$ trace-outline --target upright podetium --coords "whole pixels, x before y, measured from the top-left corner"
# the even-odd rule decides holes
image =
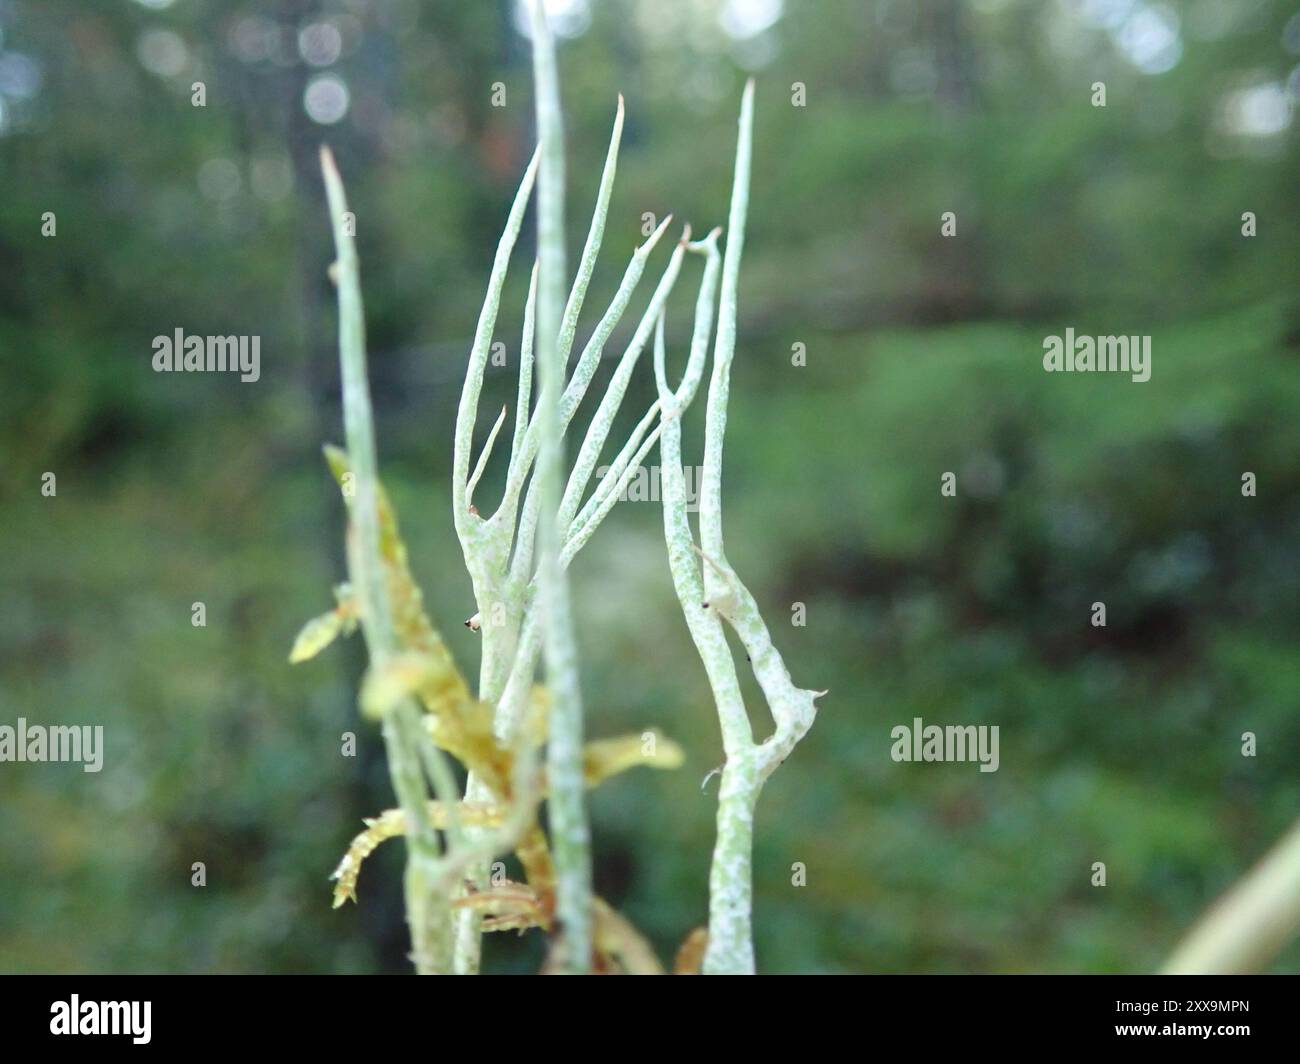
[[[407,837],[406,902],[417,971],[470,973],[478,970],[481,931],[538,927],[552,936],[546,971],[663,971],[637,930],[591,891],[584,791],[616,772],[639,765],[672,769],[684,760],[679,746],[652,732],[585,743],[566,574],[569,565],[633,482],[656,441],[662,446],[664,524],[672,576],[719,708],[726,752],[710,887],[709,928],[692,932],[678,958],[678,971],[753,972],[750,920],[752,812],[763,782],[812,724],[816,693],[794,687],[750,594],[726,560],[721,531],[721,462],[751,156],[753,84],[744,91],[725,259],[718,246],[721,228],[694,242],[684,226],[564,475],[563,439],[671,218],[664,220],[631,255],[620,284],[575,361],[571,359],[586,293],[604,237],[623,124],[624,104],[620,96],[590,228],[566,299],[564,294],[562,121],[552,38],[535,1],[532,32],[540,146],[521,182],[499,241],[469,358],[454,431],[452,510],[476,602],[468,623],[483,639],[477,692],[473,695],[423,609],[391,503],[378,482],[358,266],[341,179],[327,151],[323,162],[336,245],[346,449],[327,452],[334,474],[347,487],[349,584],[340,589],[338,607],[307,625],[290,658],[303,661],[359,624],[371,653],[359,700],[366,715],[381,720],[398,807],[368,821],[337,869],[336,905],[355,896],[361,862],[382,840]],[[518,390],[504,490],[496,510],[485,518],[473,496],[509,413],[497,416],[475,462],[471,456],[478,404],[509,263],[534,185],[538,187],[539,249],[524,310]],[[701,548],[691,538],[680,449],[680,421],[702,381],[721,282],[700,487]],[[666,387],[664,309],[689,255],[703,261],[687,368],[675,391]],[[653,337],[658,394],[590,488],[634,372]],[[778,727],[766,742],[754,743],[722,622],[740,636]],[[511,851],[519,858],[526,882],[489,881],[487,862]],[[448,753],[470,769],[464,798],[454,793]],[[549,801],[550,839],[539,827],[538,805]],[[545,647],[546,688],[534,682]],[[534,365],[541,391],[532,408]]]

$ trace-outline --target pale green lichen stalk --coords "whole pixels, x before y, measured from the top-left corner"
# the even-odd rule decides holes
[[[706,409],[706,436],[699,505],[701,549],[696,548],[687,519],[677,399],[667,389],[662,352],[657,350],[657,376],[664,431],[661,438],[663,507],[670,568],[690,632],[705,666],[718,710],[726,759],[720,784],[717,834],[710,876],[709,940],[703,967],[704,973],[752,973],[755,969],[752,935],[752,848],[754,811],[763,783],[812,726],[818,692],[796,688],[750,593],[726,560],[722,538],[721,476],[731,365],[735,350],[739,271],[743,249],[752,156],[753,82],[746,86],[742,102],[712,373]],[[743,643],[777,728],[763,744],[755,743],[722,623],[730,624]]]
[[[1244,974],[1262,971],[1300,930],[1300,821],[1296,822],[1274,848],[1215,904],[1178,947],[1162,969],[1165,974]]]
[[[366,367],[364,320],[357,256],[341,180],[329,149],[322,149],[322,161],[336,248],[336,277],[339,311],[339,338],[345,433],[353,480],[348,560],[353,592],[360,603],[360,621],[373,665],[381,665],[398,650],[380,548],[377,459]],[[412,828],[408,835],[408,857],[404,879],[406,910],[416,970],[423,974],[449,971],[452,948],[449,898],[439,872],[440,841],[424,812],[428,798],[421,753],[422,737],[419,708],[407,697],[384,717],[383,733],[393,788]]]
[[[587,240],[562,314],[554,313],[560,299],[545,281],[549,260],[553,276],[563,278],[563,260],[555,264],[556,202],[541,190],[559,185],[544,144],[558,141],[553,45],[544,30],[534,33],[541,147],[525,175],[498,247],[470,357],[456,425],[453,500],[457,530],[474,587],[477,611],[471,621],[484,638],[479,697],[495,705],[495,731],[502,743],[514,743],[542,653],[543,632],[565,627],[542,622],[547,603],[541,592],[549,548],[544,534],[539,536],[547,511],[563,536],[555,536],[555,564],[560,576],[615,504],[648,451],[646,417],[621,449],[616,474],[605,479],[576,514],[625,393],[628,379],[681,264],[675,253],[585,434],[581,448],[555,516],[556,502],[543,508],[546,438],[550,430],[561,440],[592,381],[608,339],[626,311],[649,258],[670,220],[666,219],[633,254],[616,293],[579,356],[566,385],[564,373],[605,229],[623,125],[623,100],[618,107]],[[472,473],[470,455],[479,397],[507,268],[534,182],[538,185],[539,252],[525,312],[517,402],[505,488],[497,511],[484,520],[472,506],[472,494],[505,418],[497,418]],[[561,646],[559,662],[547,661],[547,680],[555,707],[547,773],[560,893],[568,969],[582,970],[591,951],[582,941],[592,904],[580,900],[590,893],[585,820],[580,791],[581,717],[575,657]],[[456,971],[476,971],[479,953],[478,914],[468,909],[457,916]],[[506,848],[526,823],[520,816],[507,821],[496,836],[468,828],[472,848],[452,863],[460,868],[469,853],[485,855]],[[521,750],[520,786],[528,791],[539,767]],[[541,385],[537,409],[529,416],[535,356]],[[466,801],[482,801],[482,782],[470,778]],[[466,866],[470,880],[481,884],[483,867]],[[559,384],[547,392],[548,358]]]
[[[625,113],[620,97],[586,243],[565,301],[563,136],[553,42],[538,3],[531,5],[539,147],[520,183],[495,255],[469,358],[454,431],[452,494],[454,520],[477,605],[468,623],[484,642],[476,699],[421,611],[390,505],[378,484],[357,260],[340,179],[327,152],[323,163],[336,240],[347,452],[330,452],[350,503],[349,586],[340,587],[338,608],[304,628],[290,660],[304,660],[360,620],[372,658],[362,689],[362,711],[382,720],[393,784],[402,806],[370,821],[339,866],[335,904],[354,896],[360,861],[386,837],[407,836],[406,906],[418,972],[477,972],[482,931],[542,927],[556,934],[547,971],[584,972],[594,961],[631,971],[662,970],[634,928],[591,892],[591,863],[584,791],[609,773],[638,763],[669,767],[683,756],[668,740],[657,758],[625,739],[583,744],[582,704],[566,569],[620,499],[656,442],[662,450],[664,521],[672,577],[717,704],[725,752],[711,877],[706,972],[752,972],[751,869],[753,810],[764,781],[812,723],[814,693],[795,688],[749,593],[725,559],[721,522],[721,467],[751,158],[752,84],[743,101],[725,256],[719,252],[720,228],[694,243],[686,226],[636,324],[563,478],[564,438],[671,216],[633,253],[618,288],[566,377],[582,311],[605,232]],[[511,412],[499,411],[475,461],[472,455],[478,407],[509,265],[533,190],[537,188],[538,252],[524,309],[514,424],[502,498],[491,517],[481,517],[474,497]],[[716,299],[720,300],[707,405],[699,550],[689,527],[681,453],[681,419],[704,379]],[[704,258],[687,363],[677,390],[668,389],[664,345],[664,310],[689,253]],[[653,339],[657,396],[618,449],[605,477],[588,490],[644,351]],[[723,624],[733,627],[746,648],[777,726],[771,739],[755,744]],[[486,862],[514,851],[525,865],[530,884],[489,885]],[[471,768],[463,802],[457,802],[444,748]],[[538,804],[549,801],[550,847],[537,828]],[[534,685],[544,655],[547,692]],[[698,960],[701,935],[689,938]],[[530,412],[536,368],[538,398]]]
[[[537,479],[540,486],[539,556],[538,569],[544,627],[543,640],[547,684],[553,700],[547,758],[550,824],[557,880],[557,916],[563,938],[562,970],[580,974],[590,970],[592,941],[590,836],[586,813],[582,767],[583,721],[576,647],[567,576],[559,564],[562,530],[560,506],[563,449],[560,408],[564,369],[559,348],[565,263],[564,238],[564,157],[562,120],[554,46],[540,0],[534,0],[531,8],[537,126],[541,157],[538,202],[539,279],[538,286],[539,445]]]

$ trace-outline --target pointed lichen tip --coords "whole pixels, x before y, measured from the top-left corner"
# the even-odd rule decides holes
[[[327,143],[322,142],[319,151],[322,173],[327,184],[331,182],[341,182],[341,177],[334,154]]]
[[[647,257],[655,246],[672,221],[674,216],[669,213],[641,247],[637,249],[637,253],[643,257]]]

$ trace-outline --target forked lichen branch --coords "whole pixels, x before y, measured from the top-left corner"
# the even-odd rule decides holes
[[[744,94],[725,255],[719,252],[720,228],[695,242],[685,226],[584,430],[566,476],[563,441],[671,216],[634,250],[615,294],[576,359],[571,358],[586,297],[604,238],[625,113],[620,97],[586,241],[566,299],[563,236],[563,141],[553,42],[538,3],[531,4],[539,148],[522,177],[497,247],[469,356],[453,434],[452,513],[477,605],[468,624],[483,637],[478,689],[474,695],[424,610],[390,501],[379,482],[366,369],[359,269],[341,179],[327,150],[323,163],[336,244],[346,448],[326,451],[348,504],[348,583],[336,589],[337,606],[305,626],[290,658],[303,661],[360,625],[371,656],[358,701],[365,716],[381,721],[398,807],[369,820],[336,869],[335,905],[355,896],[362,861],[383,839],[407,838],[406,904],[418,972],[478,971],[482,931],[539,928],[555,936],[545,971],[663,971],[656,957],[627,921],[592,893],[584,790],[637,764],[676,768],[685,755],[657,732],[586,743],[566,572],[658,444],[662,453],[664,523],[673,580],[717,703],[726,755],[710,884],[709,933],[693,932],[677,958],[678,971],[752,971],[750,856],[753,808],[764,780],[811,726],[815,693],[795,687],[749,593],[727,561],[721,539],[721,467],[751,158],[752,84]],[[473,460],[478,407],[510,261],[536,188],[539,249],[524,309],[514,420],[501,500],[484,519],[474,499],[511,412],[503,407]],[[708,397],[699,548],[689,526],[681,453],[681,420],[703,381],[718,304]],[[664,310],[689,254],[704,258],[687,361],[677,389],[667,386]],[[642,355],[652,344],[658,395],[618,448],[605,477],[589,488]],[[731,625],[745,645],[776,725],[772,738],[755,744],[723,624]],[[511,851],[521,860],[527,882],[489,880],[487,862]],[[456,794],[449,755],[469,772],[463,800]],[[538,825],[540,802],[549,802],[550,840]],[[535,683],[544,658],[546,688]]]

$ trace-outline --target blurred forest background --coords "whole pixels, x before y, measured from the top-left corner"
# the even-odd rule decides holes
[[[725,222],[740,87],[758,78],[755,162],[725,482],[729,545],[800,685],[830,688],[813,731],[769,785],[758,809],[755,916],[760,971],[1139,972],[1156,966],[1205,905],[1261,855],[1299,811],[1300,327],[1296,112],[1300,99],[1300,15],[1282,0],[555,0],[568,137],[570,258],[577,261],[619,92],[628,100],[624,148],[592,308],[614,289],[647,211],[706,229]],[[0,764],[0,971],[404,972],[399,843],[382,847],[361,878],[360,905],[331,912],[329,873],[363,818],[393,804],[377,734],[355,712],[358,641],[291,670],[285,656],[301,623],[328,607],[342,566],[343,513],[318,448],[341,437],[328,228],[316,158],[323,139],[336,149],[357,216],[382,461],[431,611],[470,676],[478,669],[470,592],[451,524],[449,474],[454,406],[495,242],[533,142],[529,52],[512,0],[0,0],[0,722],[104,724],[105,768]],[[722,759],[716,718],[668,577],[657,504],[621,505],[573,567],[591,737],[657,724],[689,750],[685,769],[627,774],[592,795],[597,888],[644,929],[665,958],[704,917],[716,789],[699,783]],[[918,715],[928,723],[1001,725],[1001,769],[893,763],[889,729]],[[261,336],[261,381],[151,371],[151,338],[175,330]],[[1042,338],[1070,326],[1081,334],[1151,334],[1153,379],[1043,373]],[[511,364],[492,370],[482,411],[513,397],[517,344],[533,240],[530,227],[514,260],[499,327]],[[488,939],[489,970],[534,970],[542,952],[536,935]],[[670,304],[670,341],[688,329],[691,281]],[[629,411],[654,395],[648,363],[638,371]],[[688,456],[702,444],[699,404],[688,421]],[[360,735],[359,757],[339,756],[346,730]],[[1108,604],[1108,627],[1089,626],[1092,602]],[[958,497],[940,496],[943,472],[958,474]],[[1242,732],[1258,734],[1258,757],[1241,756]],[[807,627],[789,625],[792,602],[807,604]],[[1107,863],[1108,886],[1089,885],[1094,861]],[[193,861],[206,862],[207,887],[190,886]],[[956,212],[957,236],[940,236],[942,212]],[[41,497],[44,471],[57,473],[57,497]],[[1300,970],[1294,945],[1275,967]]]

